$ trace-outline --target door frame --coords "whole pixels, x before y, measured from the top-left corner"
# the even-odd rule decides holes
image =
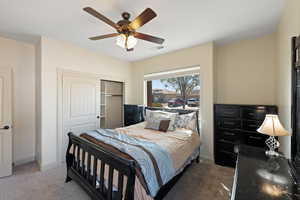
[[[9,155],[10,153],[11,165],[11,171],[13,168],[14,160],[14,132],[13,128],[14,116],[13,114],[14,110],[14,68],[12,67],[2,67],[1,65],[0,71],[4,72],[5,74],[6,72],[9,77],[9,81],[10,81],[8,89],[9,89],[8,96],[8,101],[10,101],[10,105],[8,109],[9,113],[10,113],[8,119],[9,117],[9,121],[7,121],[7,122],[10,127],[9,131],[11,135],[11,152],[8,152]],[[12,174],[12,170],[11,173],[11,174],[7,175],[9,176]],[[0,178],[4,178],[2,177],[0,177]],[[6,177],[5,175],[4,177]]]
[[[58,68],[57,71],[57,153],[56,158],[57,156],[57,162],[60,163],[65,162],[65,160],[61,159],[62,152],[63,136],[63,127],[64,129],[63,120],[63,78],[65,77],[90,78],[95,78],[100,83],[101,80],[108,80],[112,81],[121,82],[123,83],[124,91],[123,91],[124,96],[123,97],[125,101],[125,89],[128,83],[128,80],[126,80],[120,77],[94,73],[78,71],[64,69],[62,68]]]
[[[12,134],[13,132],[13,128],[12,130],[13,126],[14,118],[13,114],[14,108],[14,68],[12,67],[4,67],[0,66],[0,71],[7,72],[10,77],[10,93],[9,98],[11,99],[9,99],[11,103],[9,110],[10,110],[10,123],[9,121],[11,128],[10,126]]]

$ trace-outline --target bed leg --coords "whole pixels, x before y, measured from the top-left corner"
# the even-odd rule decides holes
[[[68,176],[68,172],[72,165],[73,161],[74,158],[72,154],[68,154],[67,152],[66,160],[67,170],[67,174],[65,182],[67,183],[68,182],[72,180],[73,179]]]
[[[72,165],[74,160],[74,155],[69,153],[70,149],[72,145],[71,139],[70,137],[71,133],[68,134],[69,138],[69,142],[66,154],[66,161],[67,175],[65,181],[66,183],[72,180],[73,179],[68,176],[68,172]]]
[[[67,175],[65,181],[65,183],[67,183],[71,181],[73,179],[71,178]]]
[[[197,156],[196,159],[196,163],[200,163],[200,156]]]

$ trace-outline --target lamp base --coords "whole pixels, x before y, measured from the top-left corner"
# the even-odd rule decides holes
[[[271,136],[266,140],[266,144],[268,147],[270,149],[265,152],[267,156],[272,157],[278,157],[279,155],[279,153],[275,151],[278,147],[279,149],[280,144],[279,143],[275,138],[274,136]]]
[[[270,157],[278,157],[279,155],[279,153],[273,150],[269,150],[265,151],[265,154]]]

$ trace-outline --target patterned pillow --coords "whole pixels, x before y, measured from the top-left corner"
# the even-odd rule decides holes
[[[197,121],[196,112],[192,112],[192,113],[180,115],[177,116],[176,123],[176,127],[179,128],[184,128],[194,130],[196,130]]]
[[[176,128],[176,124],[175,124],[178,114],[179,113],[175,113],[160,111],[153,111],[147,110],[146,113],[146,120],[147,122],[152,120],[153,122],[153,119],[160,119],[158,120],[165,119],[169,119],[170,121],[168,131],[174,131]]]
[[[155,118],[157,119],[152,119],[148,120],[146,125],[145,128],[148,129],[158,130],[163,132],[167,132],[169,127],[170,121],[170,119],[161,119]]]

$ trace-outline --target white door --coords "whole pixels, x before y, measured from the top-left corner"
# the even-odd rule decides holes
[[[65,159],[65,155],[68,143],[68,138],[67,133],[72,132],[77,135],[86,131],[90,130],[94,130],[100,127],[100,82],[96,79],[81,77],[72,77],[64,76],[63,79],[63,131],[61,159],[63,162]]]
[[[11,128],[12,116],[12,90],[11,83],[12,79],[11,75],[11,71],[9,70],[0,69],[0,177],[8,176],[12,174],[12,132]]]

